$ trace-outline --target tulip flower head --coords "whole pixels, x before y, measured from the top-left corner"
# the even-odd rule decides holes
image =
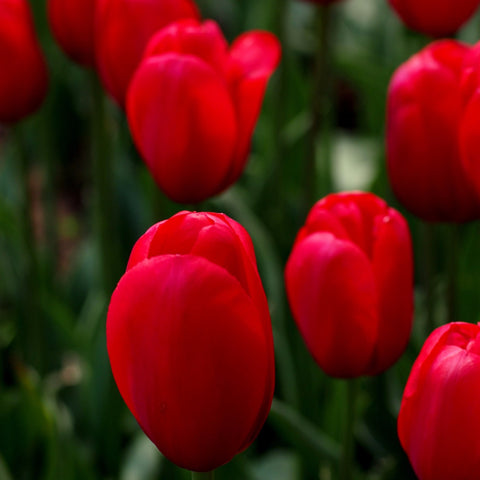
[[[157,33],[146,47],[144,59],[137,70],[129,88],[127,100],[127,113],[130,129],[136,145],[158,185],[173,200],[179,202],[199,202],[224,190],[239,178],[247,161],[251,138],[260,110],[267,82],[277,65],[280,57],[280,47],[277,38],[268,32],[256,31],[243,34],[229,48],[216,23],[209,21],[202,24],[192,20],[174,23]]]
[[[89,67],[95,67],[94,29],[95,19],[95,11],[97,0],[48,0],[47,11],[49,24],[55,38],[59,45],[63,50],[71,59],[80,64]]]
[[[99,76],[105,88],[120,106],[124,107],[126,92],[131,79],[141,59],[145,48],[152,35],[160,29],[177,20],[191,18],[199,19],[199,12],[193,0],[97,0],[97,7],[95,27],[96,57]]]
[[[410,460],[419,480],[478,480],[480,471],[480,440],[477,433],[477,421],[480,426],[480,411],[478,407],[478,394],[480,394],[480,325],[459,322],[444,325],[436,329],[427,339],[413,366],[405,388],[398,418],[398,433],[400,441]]]
[[[480,218],[480,196],[475,186],[475,179],[480,173],[477,161],[480,157],[478,138],[477,115],[480,110],[477,90],[480,86],[477,66],[472,60],[478,53],[478,47],[473,49],[466,45],[452,40],[445,40],[432,43],[399,67],[393,76],[388,90],[386,135],[388,176],[394,192],[403,205],[416,215],[427,221],[463,222]],[[480,187],[480,177],[477,182]]]
[[[413,30],[435,37],[440,37],[449,36],[455,34],[459,28],[471,18],[480,4],[480,0],[464,0],[460,1],[454,0],[388,0],[391,6],[405,24],[407,26]]]
[[[285,280],[288,299],[297,326],[312,356],[323,371],[333,377],[347,378],[380,373],[396,362],[406,347],[411,330],[413,309],[412,251],[409,230],[404,218],[381,199],[370,193],[353,192],[329,195],[314,205],[296,239],[285,269]]]
[[[274,358],[271,326],[267,302],[256,266],[254,251],[248,233],[238,224],[223,214],[182,212],[152,227],[135,243],[127,268],[112,296],[107,317],[107,347],[114,377],[124,400],[144,431],[164,455],[179,466],[195,471],[210,471],[225,463],[252,443],[266,420],[273,396],[274,382]]]
[[[46,95],[48,84],[47,68],[35,34],[33,20],[29,5],[26,0],[0,0],[0,63],[2,67],[0,77],[0,122],[7,123],[16,122],[35,111],[42,103]]]

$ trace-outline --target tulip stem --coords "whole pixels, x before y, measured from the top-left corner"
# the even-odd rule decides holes
[[[433,232],[434,227],[431,223],[423,222],[422,241],[423,276],[426,314],[426,324],[428,335],[436,326],[434,308],[435,307],[434,300],[434,275],[433,268],[434,230]]]
[[[25,146],[23,133],[19,125],[12,129],[19,159],[16,163],[18,168],[18,182],[22,197],[20,201],[21,215],[21,231],[23,247],[26,254],[25,259],[24,296],[21,300],[20,306],[25,322],[24,330],[25,336],[25,353],[28,361],[32,363],[37,370],[42,371],[42,328],[39,317],[39,262],[37,254],[35,235],[31,212],[32,202],[30,186],[30,172],[28,154]]]
[[[456,321],[456,305],[457,271],[458,255],[459,233],[459,229],[457,224],[449,225],[448,252],[448,260],[447,298],[447,321],[452,322]]]
[[[214,480],[215,476],[214,471],[208,472],[193,472],[192,470],[192,480]]]
[[[353,379],[346,381],[346,402],[345,425],[343,447],[340,463],[340,480],[351,480],[353,477],[354,442],[355,412],[356,408],[357,388],[357,382]]]
[[[115,248],[116,242],[112,235],[115,231],[114,199],[112,178],[113,174],[110,144],[109,140],[110,136],[107,130],[107,118],[105,108],[105,97],[96,76],[92,73],[91,91],[93,104],[92,115],[92,139],[94,207],[94,221],[99,252],[101,272],[101,284],[104,292],[109,298],[118,280],[115,267]]]
[[[313,89],[313,95],[311,105],[311,124],[310,128],[309,141],[305,171],[306,201],[308,210],[317,198],[316,189],[316,157],[319,133],[325,130],[326,102],[328,97],[329,75],[328,69],[329,65],[328,55],[329,45],[330,20],[331,14],[330,5],[318,5],[317,14],[318,46],[317,46],[314,70]],[[326,194],[331,191],[332,186],[331,182],[330,159],[324,150],[324,155],[322,161],[322,194]]]

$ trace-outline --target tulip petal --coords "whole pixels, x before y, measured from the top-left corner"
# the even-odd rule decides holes
[[[239,176],[243,170],[247,160],[251,139],[260,111],[268,80],[280,61],[281,47],[276,37],[271,33],[259,31],[252,31],[238,37],[231,47],[230,52],[229,83],[236,111],[239,128],[236,152],[236,159],[225,181],[225,187],[234,182]]]
[[[167,54],[146,59],[137,70],[130,86],[127,103],[128,122],[135,142],[156,182],[169,197],[178,202],[199,202],[221,191],[223,187],[222,183],[227,173],[236,143],[237,129],[234,111],[230,96],[223,81],[210,66],[201,60],[189,55]]]
[[[97,0],[97,7],[95,21],[96,56],[98,72],[104,86],[122,108],[125,103],[127,90],[134,73],[140,62],[146,45],[153,34],[172,22],[182,19],[192,18],[199,19],[199,12],[194,2],[190,0]]]
[[[411,330],[413,318],[413,269],[412,260],[413,256],[410,236],[407,224],[403,217],[393,209],[388,209],[388,214],[377,217],[374,230],[375,234],[372,256],[372,266],[376,280],[379,302],[379,328],[374,357],[371,362],[369,374],[375,375],[387,369],[396,362],[407,346]]]
[[[0,64],[4,66],[0,75],[0,123],[11,123],[16,122],[35,111],[41,104],[46,96],[48,84],[48,75],[46,65],[34,29],[33,19],[28,2],[24,0],[1,2],[0,9]]]
[[[179,466],[197,471],[209,471],[228,461],[242,448],[265,404],[265,384],[268,380],[268,351],[264,333],[257,308],[236,280],[223,269],[202,258],[186,255],[166,255],[142,262],[125,273],[113,294],[107,318],[107,345],[113,373],[121,394],[146,433],[163,453]]]
[[[295,245],[287,264],[285,273],[287,293],[294,317],[310,352],[323,370],[329,375],[337,377],[354,377],[364,374],[372,356],[378,332],[378,301],[375,281],[370,263],[366,255],[357,247],[350,242],[338,239],[329,233],[314,233]]]
[[[478,218],[480,210],[480,201],[472,183],[462,165],[459,151],[457,129],[461,118],[462,100],[460,89],[460,60],[467,50],[464,45],[453,41],[440,41],[425,49],[399,68],[393,77],[389,90],[387,104],[387,164],[389,177],[392,188],[397,197],[410,211],[428,221],[449,221],[462,222]]]
[[[463,165],[475,187],[480,197],[480,154],[479,147],[480,129],[479,125],[480,105],[480,89],[477,89],[472,95],[465,108],[464,113],[459,126],[459,141]]]
[[[222,76],[225,74],[225,70],[228,59],[228,45],[221,31],[216,23],[212,21],[206,21],[201,24],[197,21],[193,19],[189,19],[173,23],[158,32],[152,37],[147,46],[144,53],[144,58],[167,53],[189,54],[201,59],[208,64]]]
[[[476,324],[453,323],[437,328],[427,340],[412,368],[412,372],[407,384],[398,419],[398,430],[401,443],[408,454],[415,471],[421,480],[473,480],[480,469],[480,444],[476,430],[472,427],[480,422],[480,413],[476,399],[480,394],[480,359],[478,349],[480,330]]]

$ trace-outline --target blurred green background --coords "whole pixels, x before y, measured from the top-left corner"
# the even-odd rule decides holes
[[[462,226],[426,225],[405,212],[392,195],[385,172],[384,143],[385,98],[389,79],[396,67],[429,41],[403,28],[385,0],[346,0],[331,7],[327,61],[329,71],[321,111],[321,133],[313,142],[311,136],[315,58],[319,34],[316,8],[314,4],[282,0],[197,0],[203,16],[217,21],[230,41],[243,31],[262,28],[277,33],[283,45],[283,62],[270,82],[252,144],[250,160],[241,180],[227,192],[194,208],[225,212],[244,225],[254,240],[258,264],[270,305],[275,341],[277,368],[276,396],[269,420],[253,446],[217,472],[217,479],[243,480],[328,480],[338,478],[338,459],[346,415],[346,382],[327,378],[310,358],[297,332],[287,306],[283,284],[283,269],[295,236],[314,200],[332,191],[359,189],[373,191],[406,215],[413,234],[415,252],[415,323],[410,345],[398,364],[379,377],[359,379],[356,383],[358,398],[355,414],[354,479],[415,479],[396,437],[396,417],[409,369],[431,328],[450,319],[478,322],[480,309],[479,280],[478,223]],[[31,0],[38,32],[50,69],[50,93],[40,111],[13,130],[0,129],[0,480],[188,479],[190,474],[167,461],[146,438],[122,402],[111,375],[105,344],[105,316],[113,284],[101,278],[92,154],[93,93],[94,74],[71,63],[54,43],[46,23],[45,0]],[[107,99],[105,126],[111,148],[109,177],[114,183],[110,239],[116,282],[125,268],[132,244],[152,224],[188,207],[170,202],[157,189],[133,146],[123,113]],[[480,31],[480,19],[477,14],[460,33],[460,39],[474,43]],[[18,171],[21,157],[28,166],[28,204],[24,202]],[[25,210],[31,216],[34,230],[28,233],[22,220]],[[315,151],[315,163],[308,165],[309,151]]]

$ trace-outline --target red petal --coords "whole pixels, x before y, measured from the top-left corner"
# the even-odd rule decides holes
[[[171,52],[169,53],[189,54],[197,57],[203,60],[218,72],[220,76],[225,76],[225,71],[228,58],[228,45],[225,40],[221,31],[216,23],[212,21],[207,21],[201,24],[194,19],[177,22],[166,27],[155,34],[149,42],[145,50],[144,58]]]
[[[202,258],[173,255],[159,257],[143,262],[126,272],[113,294],[107,320],[107,343],[113,373],[122,396],[149,437],[167,457],[178,465],[196,471],[211,470],[230,460],[244,445],[264,408],[266,392],[270,391],[269,353],[258,310],[235,279],[224,270]]]
[[[319,365],[328,375],[339,377],[354,377],[365,374],[373,353],[378,331],[378,301],[375,281],[370,263],[365,254],[356,246],[349,242],[337,239],[331,233],[315,233],[296,244],[287,263],[285,275],[288,298],[296,322],[308,348]]]
[[[132,77],[141,60],[145,48],[152,35],[160,29],[177,20],[190,18],[199,19],[199,13],[195,3],[189,0],[97,0],[97,6],[95,24],[96,55],[98,72],[103,84],[120,106],[124,106],[128,87]]]
[[[251,139],[260,111],[267,83],[278,64],[281,53],[281,47],[276,37],[271,33],[259,31],[254,31],[242,35],[236,39],[231,48],[230,53],[229,82],[237,117],[239,128],[235,162],[225,182],[225,187],[234,182],[243,171],[249,152]]]
[[[237,135],[235,115],[230,96],[223,81],[212,68],[202,61],[190,55],[167,54],[146,59],[141,65],[132,80],[127,101],[127,111],[129,124],[134,140],[157,183],[168,196],[177,202],[199,202],[221,191],[223,187],[222,183],[232,161]]]

